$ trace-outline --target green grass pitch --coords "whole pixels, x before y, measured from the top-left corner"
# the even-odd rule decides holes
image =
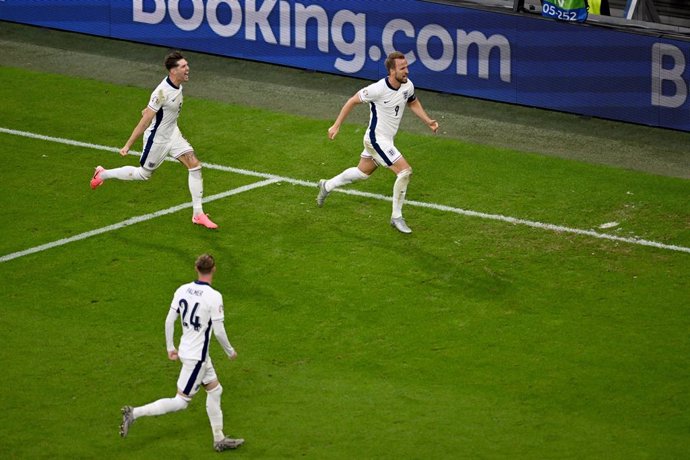
[[[200,252],[213,252],[219,264],[215,285],[225,296],[228,335],[239,354],[238,361],[225,361],[216,343],[211,350],[222,385],[226,433],[248,440],[238,451],[226,454],[241,458],[420,458],[683,458],[690,447],[690,253],[515,224],[412,205],[404,210],[413,235],[400,235],[388,226],[390,201],[334,192],[321,209],[315,207],[316,188],[284,180],[206,203],[205,209],[221,227],[215,232],[192,225],[190,208],[0,263],[1,403],[0,450],[5,458],[204,458],[214,454],[202,391],[184,412],[139,420],[125,440],[118,438],[119,410],[123,404],[139,405],[174,394],[179,364],[166,358],[162,325],[175,287],[193,278],[193,260]],[[437,136],[400,132],[397,143],[415,169],[407,198],[415,201],[685,247],[690,247],[689,181],[470,144]],[[189,202],[185,170],[166,162],[146,184],[110,181],[94,192],[87,185],[95,165],[136,164],[136,157],[0,132],[3,147],[0,257]],[[179,125],[204,162],[309,182],[332,176],[358,159],[363,126],[347,124],[333,143],[326,138],[329,122],[187,97]],[[147,90],[0,66],[0,127],[119,148],[129,135],[149,94]],[[206,167],[204,173],[206,197],[258,182],[260,178]],[[379,196],[390,196],[393,174],[380,170],[367,181],[349,188]]]

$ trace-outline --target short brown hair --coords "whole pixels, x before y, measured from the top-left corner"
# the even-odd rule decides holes
[[[180,51],[175,50],[171,52],[166,56],[165,61],[165,66],[168,71],[176,67],[177,67],[179,61],[185,58]]]
[[[402,52],[396,51],[390,53],[387,57],[385,61],[385,66],[388,72],[389,72],[394,69],[395,69],[395,61],[399,59],[405,59],[405,55]]]
[[[213,270],[215,266],[215,261],[212,255],[206,254],[202,254],[196,259],[195,266],[199,273],[205,275],[210,274]]]

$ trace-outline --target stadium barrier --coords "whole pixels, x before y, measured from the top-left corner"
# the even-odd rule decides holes
[[[0,0],[1,20],[221,55],[374,80],[384,75],[383,60],[392,49],[404,52],[410,64],[411,77],[418,88],[674,129],[690,131],[690,102],[688,98],[690,42],[675,38],[646,35],[638,32],[562,22],[532,16],[411,0],[27,0]]]

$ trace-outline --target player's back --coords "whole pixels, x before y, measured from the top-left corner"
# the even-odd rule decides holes
[[[205,360],[208,352],[213,320],[224,320],[222,295],[207,283],[195,281],[180,286],[175,293],[171,308],[176,308],[180,316],[182,328],[182,334],[178,352],[181,359]]]

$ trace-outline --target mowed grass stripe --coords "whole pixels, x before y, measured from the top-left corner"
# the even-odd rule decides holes
[[[440,211],[453,213],[466,216],[498,221],[561,233],[567,233],[607,240],[679,252],[690,253],[690,248],[678,245],[668,244],[640,238],[624,237],[588,230],[580,229],[508,216],[458,208],[439,204],[429,203],[412,200],[406,200],[406,205],[428,208]],[[192,206],[187,204],[173,207],[159,212],[136,217],[117,224],[77,235],[73,237],[46,244],[0,257],[0,262],[4,262],[23,256],[117,229],[177,211]],[[278,175],[204,162],[204,167],[217,170],[267,179],[251,186],[243,187],[205,198],[205,201],[212,201],[255,188],[278,182],[284,182],[309,187],[315,187],[317,183]],[[0,132],[7,134],[87,148],[111,152],[119,152],[118,148],[57,137],[0,127]],[[335,192],[387,201],[392,201],[391,197],[372,193],[349,189],[339,189]],[[141,152],[131,151],[131,155],[139,155]],[[168,161],[176,161],[168,157]]]

